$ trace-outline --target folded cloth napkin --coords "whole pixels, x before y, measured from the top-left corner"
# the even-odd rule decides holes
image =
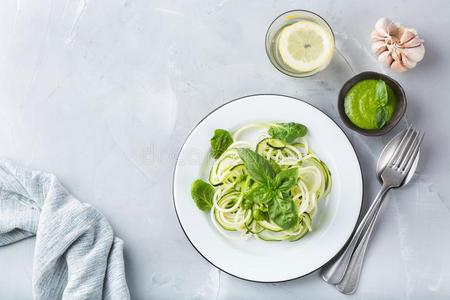
[[[103,215],[89,205],[79,201],[67,192],[54,175],[26,169],[6,161],[0,160],[0,246],[4,246],[23,239],[36,235],[33,272],[33,299],[130,299],[124,271],[123,248],[123,241],[115,236],[111,227]]]

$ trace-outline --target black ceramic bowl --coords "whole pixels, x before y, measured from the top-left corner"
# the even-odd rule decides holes
[[[341,118],[347,127],[361,134],[371,136],[378,136],[387,133],[397,125],[405,113],[407,105],[406,95],[400,84],[389,76],[375,72],[365,72],[358,74],[351,78],[344,84],[339,93],[338,100],[338,110]],[[368,79],[383,80],[395,93],[397,99],[395,111],[389,122],[383,127],[379,129],[363,129],[358,127],[351,122],[345,113],[344,102],[347,93],[357,82]]]

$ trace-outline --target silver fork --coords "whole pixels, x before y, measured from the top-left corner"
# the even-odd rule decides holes
[[[372,232],[386,194],[390,189],[402,186],[406,177],[410,170],[417,156],[424,134],[418,132],[414,129],[409,127],[403,136],[401,141],[396,148],[388,164],[381,172],[381,178],[383,182],[382,188],[371,205],[368,211],[362,220],[355,233],[344,252],[331,264],[326,266],[322,271],[322,278],[327,282],[331,284],[336,284],[337,289],[346,294],[350,294],[355,292],[358,285],[363,263],[365,252]]]

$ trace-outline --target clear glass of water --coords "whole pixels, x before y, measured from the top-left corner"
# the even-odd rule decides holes
[[[280,54],[279,47],[279,39],[281,31],[286,27],[302,20],[312,22],[318,25],[329,34],[330,43],[329,44],[332,48],[330,53],[334,52],[335,40],[333,32],[329,24],[320,16],[312,12],[304,10],[292,10],[282,14],[271,23],[267,31],[265,41],[266,52],[270,61],[280,72],[293,77],[306,77],[317,73],[325,69],[332,59],[332,54],[319,66],[313,70],[303,71],[299,71],[291,67],[284,62]]]

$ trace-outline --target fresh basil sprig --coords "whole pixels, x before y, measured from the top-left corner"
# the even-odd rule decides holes
[[[268,131],[269,135],[273,138],[275,138],[287,143],[293,143],[297,138],[305,136],[307,133],[307,127],[301,124],[291,122],[289,123],[280,123],[272,124]]]
[[[274,169],[270,163],[256,152],[246,148],[237,149],[239,157],[241,158],[250,176],[257,182],[264,185],[268,184],[270,180],[274,178],[276,174]]]
[[[233,142],[233,138],[229,132],[223,129],[216,129],[213,136],[210,141],[211,147],[211,154],[214,159],[218,159],[226,150]]]
[[[265,159],[257,153],[249,149],[237,149],[238,153],[244,164],[251,178],[257,182],[244,196],[245,200],[249,203],[264,204],[268,205],[269,218],[277,225],[284,229],[288,229],[297,223],[298,219],[297,210],[289,192],[297,182],[298,178],[298,172],[297,168],[292,168],[281,171],[277,174],[269,161]]]

